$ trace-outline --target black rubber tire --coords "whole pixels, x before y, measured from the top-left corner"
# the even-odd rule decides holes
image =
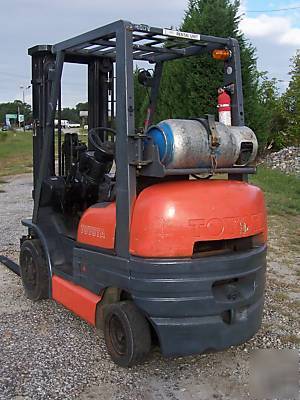
[[[49,298],[49,277],[47,264],[44,256],[44,252],[39,239],[28,239],[23,242],[21,246],[20,253],[20,272],[25,293],[28,298],[34,301]]]
[[[118,365],[122,367],[130,367],[144,361],[151,348],[151,334],[149,325],[146,319],[137,308],[132,301],[123,301],[105,306],[104,315],[104,336],[108,352],[112,360]]]

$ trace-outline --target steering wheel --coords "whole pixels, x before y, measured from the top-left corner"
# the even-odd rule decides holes
[[[99,132],[109,132],[113,134],[114,135],[116,135],[116,130],[106,127],[98,127],[90,130],[88,133],[89,142],[91,143],[94,148],[102,154],[109,157],[113,158],[115,153],[115,142],[107,140],[102,140],[99,135]]]

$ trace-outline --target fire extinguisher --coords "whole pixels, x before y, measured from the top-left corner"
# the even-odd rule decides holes
[[[231,125],[231,98],[227,91],[223,88],[219,88],[218,91],[218,104],[219,122],[229,126]]]

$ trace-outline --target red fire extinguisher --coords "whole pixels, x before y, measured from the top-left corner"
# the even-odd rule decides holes
[[[231,125],[231,98],[229,94],[227,93],[225,89],[219,87],[218,92],[218,104],[219,122],[229,126]]]

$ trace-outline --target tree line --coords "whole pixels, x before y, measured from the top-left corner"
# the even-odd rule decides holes
[[[0,103],[0,125],[5,124],[6,114],[13,114],[17,115],[19,114],[24,114],[25,124],[31,124],[33,119],[31,107],[30,105],[19,100],[16,100],[12,102]],[[74,123],[81,123],[80,115],[80,111],[88,110],[88,103],[79,103],[73,108],[67,107],[62,109],[62,119],[67,120]]]

